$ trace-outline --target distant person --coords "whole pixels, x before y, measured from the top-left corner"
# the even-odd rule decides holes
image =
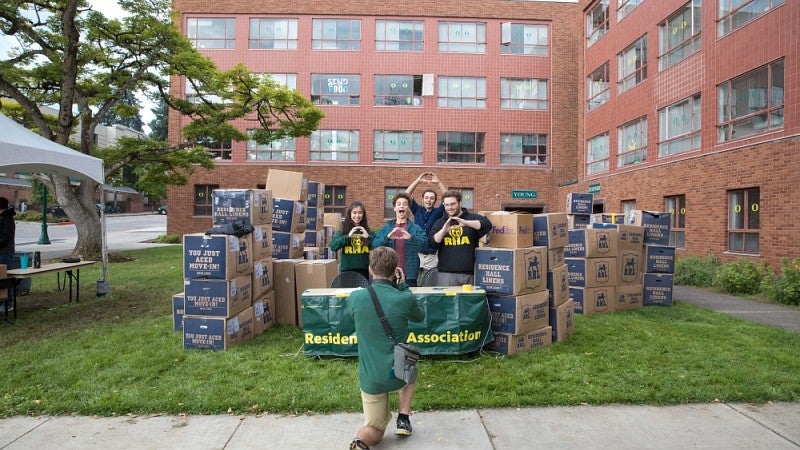
[[[405,193],[398,193],[393,200],[393,205],[396,218],[388,221],[377,233],[373,242],[375,248],[382,246],[392,247],[396,251],[398,260],[397,266],[404,269],[406,282],[411,287],[417,286],[420,263],[418,252],[427,246],[427,235],[420,226],[409,220],[411,215],[410,204],[410,196]]]
[[[480,238],[487,234],[492,228],[491,222],[485,217],[479,214],[471,213],[461,206],[461,191],[450,190],[441,195],[446,214],[435,223],[429,237],[429,246],[438,249],[438,267],[437,285],[448,286],[455,286],[473,283],[474,276],[475,250],[478,246]]]
[[[422,172],[417,179],[408,186],[406,192],[411,198],[410,209],[414,217],[414,222],[422,228],[426,235],[429,235],[434,223],[445,214],[444,208],[442,204],[436,206],[438,195],[436,191],[431,188],[426,188],[423,193],[422,202],[421,206],[412,196],[413,192],[419,184],[424,182],[437,185],[442,195],[447,189],[433,172]],[[436,250],[427,244],[419,253],[421,274],[428,270],[436,268],[438,263]]]
[[[369,254],[375,234],[370,230],[367,219],[366,206],[361,202],[356,201],[351,203],[346,212],[346,217],[341,231],[337,232],[331,240],[330,247],[333,251],[341,250],[340,262],[339,267],[340,272],[351,271],[358,272],[369,280]]]
[[[26,201],[22,201],[20,207],[20,211],[22,212],[26,212],[27,210],[27,205]]]
[[[9,201],[4,197],[0,197],[0,264],[5,265],[7,269],[11,268],[15,251],[15,222],[14,217],[16,214],[14,208],[9,206]],[[4,311],[10,310],[14,307],[10,297],[5,299]]]
[[[399,396],[396,434],[406,436],[412,435],[410,416],[415,384],[406,384],[403,380],[393,377],[394,344],[388,337],[379,319],[369,291],[363,288],[352,292],[349,298],[349,308],[354,320],[358,345],[358,375],[365,421],[350,445],[350,449],[366,449],[382,440],[392,415],[389,405],[388,393],[397,391]],[[405,342],[408,336],[408,321],[421,322],[426,314],[404,281],[404,275],[397,265],[397,253],[389,247],[378,247],[371,252],[369,269],[373,277],[373,288],[396,341]]]

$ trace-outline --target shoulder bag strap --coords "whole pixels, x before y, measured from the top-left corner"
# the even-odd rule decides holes
[[[382,308],[378,300],[374,289],[372,285],[369,285],[367,288],[369,292],[371,297],[379,319],[387,335],[392,342],[396,344],[394,339],[392,330],[389,323],[385,316]]]

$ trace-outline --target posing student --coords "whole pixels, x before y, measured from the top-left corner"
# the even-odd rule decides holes
[[[446,192],[446,189],[437,176],[432,172],[422,172],[415,181],[410,184],[406,190],[406,194],[411,198],[410,207],[411,211],[414,216],[414,222],[422,228],[426,235],[429,235],[434,223],[444,215],[444,206],[441,204],[436,206],[438,196],[436,191],[429,186],[423,191],[422,206],[412,197],[412,193],[420,183],[425,183],[437,185],[441,193]],[[426,244],[419,254],[421,272],[437,267],[438,260],[436,250]]]
[[[342,229],[333,236],[329,247],[334,251],[341,250],[339,272],[352,271],[358,272],[369,280],[369,254],[375,234],[370,230],[367,219],[366,207],[362,202],[354,201],[348,207]]]
[[[404,269],[407,284],[411,287],[416,287],[420,266],[420,261],[418,254],[427,244],[427,236],[421,227],[409,220],[411,214],[410,207],[410,196],[405,193],[398,193],[393,200],[393,205],[396,219],[388,221],[377,233],[373,242],[374,247],[385,246],[391,247],[396,251],[398,259],[398,266]]]

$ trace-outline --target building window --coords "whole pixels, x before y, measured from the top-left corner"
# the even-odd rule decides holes
[[[760,226],[759,211],[759,204],[760,192],[759,188],[751,188],[749,189],[734,190],[728,192],[729,211],[728,218],[728,249],[733,252],[758,253],[759,249],[759,230]]]
[[[424,43],[424,29],[422,21],[376,20],[376,26],[375,47],[376,51],[397,51],[422,52]]]
[[[603,36],[609,29],[609,0],[599,0],[591,6],[588,13],[586,15],[586,25],[587,47],[590,46]]]
[[[486,108],[486,78],[462,77],[439,77],[438,82],[438,107],[468,108]]]
[[[219,188],[219,185],[195,185],[194,206],[194,216],[211,216],[212,212],[213,195],[213,191]]]
[[[606,172],[609,170],[609,133],[604,133],[587,140],[587,175],[589,175]]]
[[[701,148],[701,96],[698,94],[659,110],[659,144],[658,157],[661,158]]]
[[[375,162],[401,162],[418,163],[422,162],[423,146],[423,133],[420,131],[408,131],[376,130],[374,133],[374,148],[373,157]]]
[[[200,138],[197,143],[198,145],[206,148],[211,158],[218,160],[231,160],[231,155],[232,141],[229,139],[221,142],[211,138]]]
[[[701,0],[693,0],[659,25],[659,70],[663,70],[683,60],[701,49]]]
[[[647,36],[643,36],[618,54],[618,92],[622,93],[642,82],[647,78]]]
[[[197,49],[233,49],[235,46],[235,19],[229,18],[187,18],[187,26],[188,38]]]
[[[314,104],[321,105],[358,105],[360,102],[360,75],[331,74],[312,74],[312,88],[311,99]]]
[[[356,19],[312,19],[312,49],[319,50],[360,50],[361,28],[361,21]]]
[[[442,162],[485,163],[484,142],[484,133],[474,132],[437,132],[437,161]]]
[[[438,30],[439,32],[439,40],[438,47],[440,52],[469,53],[485,53],[486,45],[486,23],[478,22],[440,22]]]
[[[407,187],[388,187],[384,189],[384,214],[383,216],[385,220],[390,220],[395,219],[395,215],[393,203],[395,196],[399,193],[405,192]]]
[[[685,225],[686,203],[685,195],[673,196],[665,197],[665,210],[670,213],[670,230],[669,245],[678,248],[685,248]]]
[[[247,160],[267,161],[295,161],[295,138],[291,137],[286,137],[273,141],[267,144],[259,144],[254,140],[248,140],[246,144],[246,156]],[[255,130],[248,130],[249,135]]]
[[[326,184],[324,195],[324,209],[325,213],[340,213],[344,219],[348,205],[346,199],[346,186],[334,186]]]
[[[547,80],[525,79],[517,79],[501,78],[501,109],[548,110]]]
[[[500,134],[500,164],[507,164],[542,165],[547,163],[547,134]]]
[[[637,209],[636,201],[634,200],[622,200],[620,205],[621,207],[622,213],[627,216],[629,212],[634,210]]]
[[[638,6],[642,3],[643,0],[618,0],[617,13],[617,21],[621,21],[625,17]]]
[[[249,49],[297,49],[298,29],[298,19],[270,19],[250,18],[249,41]]]
[[[470,210],[474,208],[474,188],[456,187],[451,187],[448,189],[452,190],[459,191],[462,197],[461,203],[461,207]]]
[[[718,142],[746,137],[754,134],[784,128],[784,60],[781,59],[718,86]]]
[[[769,11],[784,3],[784,0],[719,0],[718,27],[718,35],[721,37],[739,28]]]
[[[375,75],[375,92],[374,99],[375,105],[384,106],[423,106],[422,90],[423,80],[423,75]]]
[[[359,132],[356,130],[315,130],[310,137],[310,161],[358,161],[359,153]]]
[[[617,168],[643,163],[647,158],[647,117],[643,116],[624,125],[618,128],[618,141]]]
[[[587,80],[588,86],[588,98],[587,103],[589,112],[594,109],[607,102],[608,102],[610,96],[609,69],[609,63],[607,62],[601,66],[594,70],[589,76]]]
[[[543,25],[502,23],[501,47],[500,48],[501,54],[515,54],[524,55],[547,56],[549,41],[547,25]]]
[[[276,82],[280,85],[284,86],[290,89],[297,89],[297,75],[292,73],[272,73],[268,74],[261,74],[261,76],[268,76],[272,78]]]

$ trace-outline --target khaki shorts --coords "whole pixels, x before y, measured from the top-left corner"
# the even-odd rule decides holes
[[[365,418],[364,426],[369,426],[377,429],[383,432],[386,428],[391,420],[392,416],[389,406],[388,393],[379,394],[375,395],[366,393],[361,390],[362,402],[362,406]]]
[[[434,253],[434,254],[427,255],[422,253],[418,253],[420,261],[420,267],[423,271],[432,269],[437,267],[438,263],[438,255]]]

